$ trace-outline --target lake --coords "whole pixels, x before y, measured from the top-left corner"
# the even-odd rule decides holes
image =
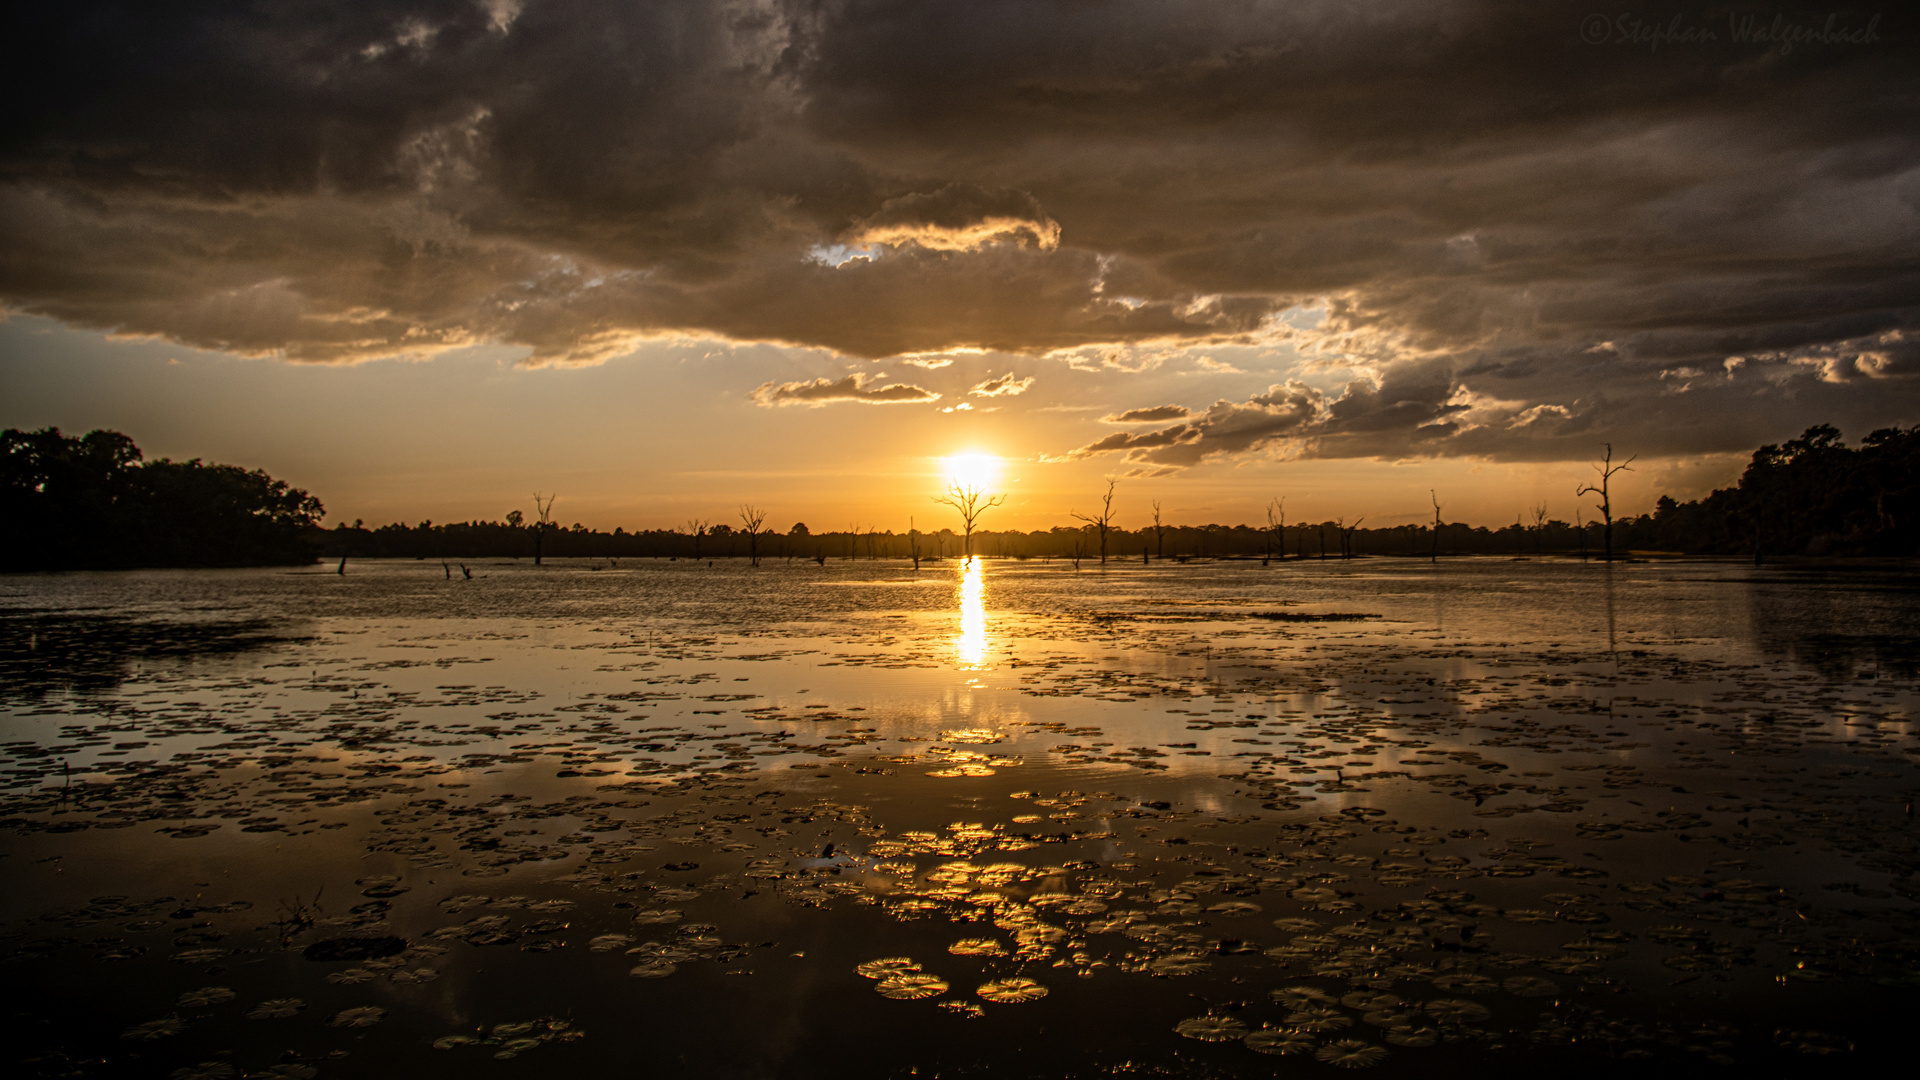
[[[1638,1060],[1653,1068],[1897,1062],[1920,987],[1914,710],[1920,677],[1920,573],[1905,565],[1766,567],[1706,562],[1334,559],[1277,563],[857,562],[597,561],[367,562],[295,568],[0,577],[0,932],[18,1000],[6,1041],[26,1075],[190,1078],[589,1075],[800,1077],[1179,1075],[1231,1077],[1363,1067],[1378,1075],[1610,1075]]]

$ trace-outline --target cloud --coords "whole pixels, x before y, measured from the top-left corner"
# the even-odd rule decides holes
[[[1920,74],[1905,43],[1780,47],[1730,42],[1649,50],[1581,42],[1576,3],[1172,5],[1145,0],[1079,6],[940,0],[886,6],[777,0],[583,0],[567,5],[485,0],[265,7],[229,0],[180,18],[164,5],[124,5],[104,20],[87,5],[42,5],[17,30],[40,62],[5,73],[12,122],[0,140],[0,306],[82,326],[254,356],[324,364],[431,355],[490,341],[525,347],[529,364],[602,364],[655,339],[691,336],[814,347],[871,359],[980,349],[1054,359],[1115,385],[1205,349],[1287,341],[1318,374],[1348,368],[1365,376],[1329,390],[1319,419],[1291,427],[1244,400],[1183,452],[1262,454],[1289,438],[1316,455],[1583,456],[1599,432],[1656,452],[1709,452],[1780,440],[1819,420],[1860,428],[1914,420],[1912,339],[1920,324],[1920,143],[1909,117]],[[1305,431],[1234,449],[1227,421]],[[1827,12],[1789,3],[1781,18],[1818,27]]]
[[[988,243],[1004,242],[1048,248],[1059,247],[1061,227],[1042,211],[1037,200],[1027,192],[1009,189],[991,190],[959,182],[930,193],[914,193],[887,200],[876,213],[857,224],[848,234],[847,244],[894,245],[910,243],[934,250],[961,252],[976,251]]]
[[[1185,406],[1174,404],[1133,409],[1116,414],[1111,414],[1101,418],[1101,423],[1122,424],[1153,422],[1164,422],[1169,420],[1184,419],[1192,414]]]
[[[1016,378],[1013,372],[980,382],[968,390],[968,394],[982,397],[1016,396],[1028,389],[1035,381],[1035,377]]]
[[[764,408],[797,404],[817,406],[834,402],[849,401],[871,404],[893,404],[931,402],[939,399],[941,394],[907,383],[872,387],[867,386],[867,376],[855,373],[836,381],[820,377],[810,381],[778,383],[770,381],[759,386],[750,395],[751,399]]]
[[[1147,450],[1175,446],[1194,441],[1202,437],[1202,432],[1185,424],[1181,424],[1146,433],[1117,432],[1069,452],[1064,459],[1078,459],[1116,451],[1131,451],[1127,460],[1143,460],[1135,455]]]

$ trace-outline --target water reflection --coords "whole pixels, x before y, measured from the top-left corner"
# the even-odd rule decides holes
[[[954,641],[957,660],[963,668],[977,668],[986,666],[989,644],[984,597],[984,576],[980,556],[970,556],[960,564],[960,577],[957,590],[960,618],[960,631]]]
[[[0,611],[0,702],[29,701],[62,691],[107,691],[117,688],[139,662],[162,658],[181,659],[219,655],[232,655],[310,640],[303,636],[284,633],[285,627],[265,619],[181,620],[45,611]]]

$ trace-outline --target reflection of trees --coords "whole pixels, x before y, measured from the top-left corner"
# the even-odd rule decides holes
[[[1756,643],[1763,652],[1784,658],[1812,670],[1831,681],[1855,681],[1863,669],[1902,679],[1920,678],[1920,586],[1911,578],[1875,574],[1814,573],[1792,576],[1790,585],[1754,585],[1751,612]]]
[[[307,639],[281,634],[273,623],[258,619],[211,622],[187,622],[54,612],[0,612],[0,700],[37,700],[52,692],[112,690],[126,678],[133,661],[235,654]]]

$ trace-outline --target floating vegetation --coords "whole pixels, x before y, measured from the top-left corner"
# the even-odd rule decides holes
[[[267,1020],[291,1018],[307,1008],[307,1003],[300,998],[280,998],[263,1001],[256,1005],[245,1014],[247,1019],[256,1020]]]
[[[943,994],[950,986],[945,980],[933,975],[920,973],[892,974],[880,980],[874,988],[883,996],[897,1000],[918,1000]]]
[[[1298,1031],[1310,1033],[1322,1033],[1339,1030],[1352,1026],[1353,1018],[1336,1009],[1309,1005],[1297,1009],[1287,1015],[1284,1021],[1286,1026]]]
[[[1322,1045],[1315,1053],[1316,1060],[1339,1067],[1356,1068],[1378,1065],[1389,1056],[1389,1052],[1383,1047],[1356,1040],[1340,1040]]]
[[[1269,990],[1269,997],[1275,1002],[1292,1010],[1316,1005],[1333,1005],[1337,1000],[1333,995],[1318,987],[1307,985],[1293,985]]]
[[[1453,999],[1437,999],[1425,1003],[1425,1009],[1429,1015],[1444,1023],[1457,1024],[1467,1024],[1480,1022],[1490,1018],[1491,1012],[1486,1007],[1475,1002]]]
[[[867,961],[856,966],[855,973],[865,978],[881,980],[920,971],[922,966],[909,958],[901,957],[891,957]]]
[[[1500,989],[1500,984],[1489,977],[1475,973],[1451,973],[1434,976],[1432,980],[1434,987],[1444,993],[1456,993],[1477,994],[1487,993]]]
[[[1047,996],[1049,989],[1037,981],[1027,977],[1013,977],[987,982],[976,989],[977,996],[986,1001],[1002,1004],[1030,1002]]]
[[[960,956],[1004,956],[1006,951],[999,941],[986,938],[966,938],[955,942],[948,946],[949,953]]]
[[[1174,1030],[1184,1037],[1207,1042],[1222,1042],[1238,1040],[1247,1035],[1248,1031],[1244,1023],[1231,1017],[1209,1014],[1182,1020],[1175,1025]]]
[[[373,1026],[381,1022],[389,1014],[386,1009],[376,1006],[360,1006],[339,1011],[329,1018],[328,1025],[333,1027],[364,1028]]]
[[[1245,1034],[1243,1041],[1248,1048],[1261,1053],[1280,1055],[1313,1053],[1318,1044],[1312,1036],[1303,1032],[1281,1028],[1264,1028]]]
[[[155,1040],[179,1034],[185,1027],[184,1021],[170,1017],[137,1024],[120,1033],[122,1038],[136,1040]]]
[[[1535,976],[1512,976],[1501,981],[1500,986],[1505,992],[1519,997],[1532,998],[1550,997],[1556,995],[1561,991],[1559,985],[1551,980]]]
[[[1433,1027],[1405,1025],[1392,1027],[1385,1035],[1386,1041],[1398,1046],[1413,1048],[1431,1047],[1440,1041],[1440,1032]]]
[[[1152,959],[1147,966],[1154,975],[1165,976],[1177,976],[1194,975],[1209,970],[1212,966],[1211,960],[1202,954],[1194,953],[1173,953]]]
[[[236,992],[226,987],[214,986],[186,992],[180,995],[175,1003],[177,1007],[188,1008],[198,1008],[221,1004],[234,1000]]]

